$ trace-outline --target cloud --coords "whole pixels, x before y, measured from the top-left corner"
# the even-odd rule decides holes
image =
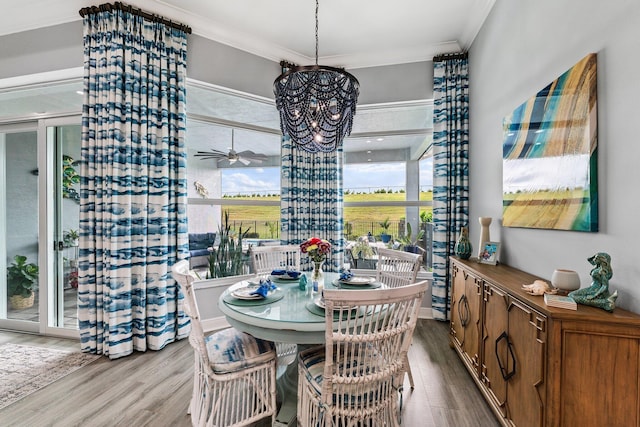
[[[222,193],[226,195],[230,195],[252,193],[270,194],[279,193],[280,183],[280,168],[257,168],[227,169],[222,171]]]
[[[397,190],[405,187],[406,175],[404,162],[386,162],[382,163],[349,164],[345,166],[343,178],[345,188],[357,191],[368,191],[383,188]],[[267,168],[248,168],[226,169],[222,171],[222,193],[228,195],[255,193],[268,194],[279,193],[280,185],[280,167],[269,167]],[[432,175],[433,167],[431,159],[420,161],[420,188],[432,188]]]

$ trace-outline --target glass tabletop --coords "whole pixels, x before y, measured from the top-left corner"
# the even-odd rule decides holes
[[[307,305],[320,297],[318,293],[311,295],[299,288],[299,281],[286,282],[282,281],[276,282],[278,290],[274,292],[278,295],[273,302],[250,304],[236,304],[225,302],[225,298],[229,298],[229,294],[239,287],[247,286],[252,280],[239,282],[233,285],[222,294],[219,301],[219,306],[232,326],[261,338],[282,341],[302,343],[319,343],[324,342],[325,317],[314,309],[315,313],[308,309]],[[327,272],[325,276],[325,288],[337,288],[336,282],[340,274]],[[308,271],[307,276],[311,275]]]
[[[247,304],[237,305],[224,302],[225,296],[230,294],[239,287],[247,286],[252,280],[247,281],[243,281],[233,285],[222,294],[221,303],[230,309],[244,315],[261,319],[262,320],[270,320],[279,322],[296,323],[324,323],[324,317],[312,313],[305,308],[308,303],[319,297],[318,292],[311,295],[299,288],[299,281],[278,281],[273,283],[279,288],[274,292],[277,294],[282,293],[284,296],[276,301],[266,304],[253,305]],[[336,273],[325,273],[326,284],[329,285],[340,276]]]

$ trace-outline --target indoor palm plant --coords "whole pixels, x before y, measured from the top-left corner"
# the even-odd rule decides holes
[[[8,295],[11,307],[15,309],[21,309],[30,307],[34,304],[35,290],[37,289],[39,269],[37,265],[33,263],[27,263],[27,257],[22,255],[16,255],[13,262],[7,269]]]

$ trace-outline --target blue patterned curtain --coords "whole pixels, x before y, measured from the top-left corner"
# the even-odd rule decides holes
[[[434,141],[433,146],[434,172],[433,195],[433,220],[434,224],[433,251],[432,315],[436,320],[448,320],[450,307],[449,256],[453,253],[455,242],[461,226],[468,226],[468,144],[468,62],[466,54],[434,59]]]
[[[309,153],[296,147],[289,138],[285,138],[282,143],[281,176],[281,228],[282,240],[287,244],[299,244],[312,237],[316,237],[328,240],[332,246],[332,251],[325,264],[324,271],[338,271],[342,265],[344,244],[343,227],[343,154],[342,148],[330,153]],[[312,270],[312,263],[306,263],[307,257],[303,256],[301,260],[303,269]]]
[[[112,359],[128,355],[134,351],[159,350],[169,343],[188,335],[189,323],[181,308],[182,296],[170,274],[171,267],[176,261],[187,257],[187,250],[185,120],[186,32],[120,10],[98,11],[84,17],[84,84],[85,96],[82,121],[82,153],[78,311],[82,351],[107,355]]]

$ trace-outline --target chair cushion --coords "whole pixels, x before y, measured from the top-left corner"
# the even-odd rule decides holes
[[[206,337],[206,347],[212,370],[218,374],[236,372],[265,362],[271,359],[276,359],[275,346],[273,342],[262,340],[232,328],[222,330]]]
[[[325,362],[325,347],[319,347],[304,354],[300,359],[302,363],[305,377],[320,397],[321,394]],[[369,401],[377,399],[379,395],[376,383],[372,383],[370,388],[363,388],[355,384],[343,386],[342,389],[345,393],[340,401],[349,401],[353,405],[360,404],[363,399]],[[353,360],[350,368],[354,371],[360,371],[359,375],[371,374],[367,361]],[[353,395],[355,394],[348,391],[351,389],[358,390],[358,395]],[[336,404],[337,398],[334,394],[332,401]]]

